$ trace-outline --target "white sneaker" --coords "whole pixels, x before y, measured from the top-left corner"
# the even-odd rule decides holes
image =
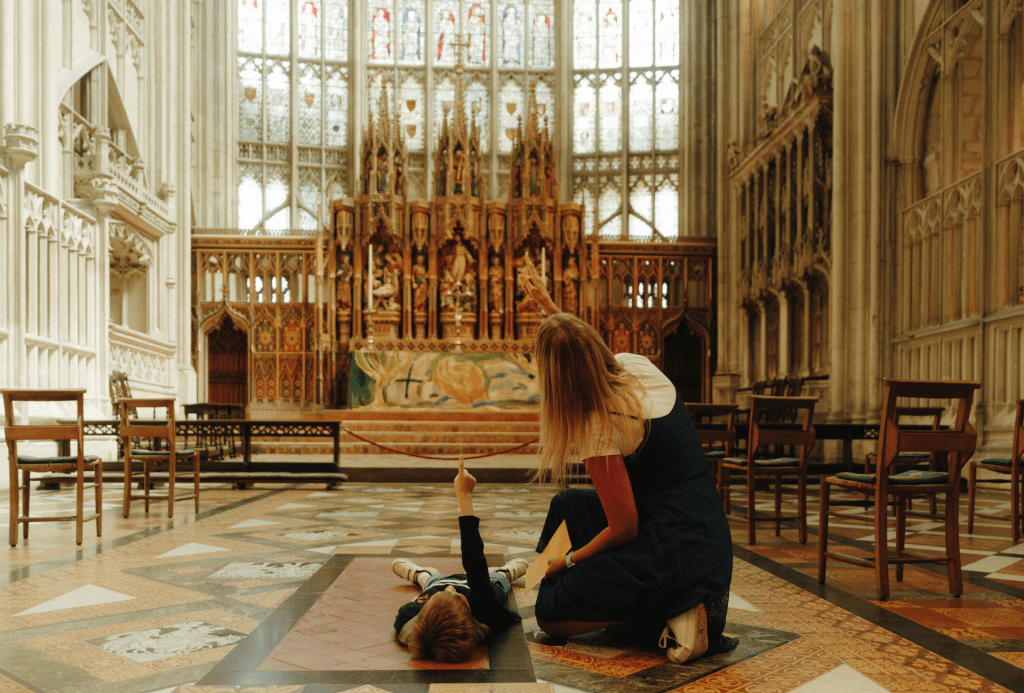
[[[418,581],[418,577],[420,573],[426,573],[429,575],[437,575],[441,572],[431,567],[420,567],[407,558],[400,557],[394,560],[392,566],[394,573],[403,579],[407,580],[417,587],[422,587]]]
[[[668,621],[659,641],[659,648],[666,648],[666,655],[669,660],[675,663],[683,663],[699,657],[708,650],[707,618],[706,609],[703,604],[698,604],[696,607]]]
[[[515,558],[498,568],[488,568],[488,572],[492,572],[502,571],[506,573],[510,582],[514,582],[525,574],[531,563],[526,558]]]

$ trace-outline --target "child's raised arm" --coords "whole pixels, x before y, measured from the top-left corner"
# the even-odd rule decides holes
[[[476,479],[469,473],[465,470],[462,456],[460,456],[459,463],[459,471],[453,482],[461,516],[471,516],[475,515],[472,501],[472,493],[476,484]]]

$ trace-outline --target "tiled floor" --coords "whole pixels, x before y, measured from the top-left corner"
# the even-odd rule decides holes
[[[0,692],[226,693],[230,691],[403,693],[428,690],[527,693],[532,691],[659,692],[896,692],[1024,690],[1024,543],[1012,543],[1007,522],[990,517],[1007,511],[1007,494],[985,495],[973,538],[963,535],[965,594],[960,600],[949,597],[944,567],[908,566],[903,583],[891,582],[892,600],[878,602],[872,570],[831,562],[824,588],[816,579],[816,506],[812,503],[810,541],[801,547],[794,528],[786,525],[778,538],[766,524],[758,530],[758,543],[748,547],[743,519],[734,520],[735,569],[727,632],[741,639],[737,651],[679,666],[621,633],[601,632],[565,641],[544,636],[532,615],[536,592],[514,591],[514,601],[524,620],[460,667],[414,660],[395,641],[391,626],[397,606],[419,592],[390,573],[390,560],[400,554],[447,571],[459,567],[457,509],[449,485],[346,484],[331,493],[316,487],[203,488],[201,515],[182,503],[173,522],[160,515],[161,504],[146,518],[137,504],[129,520],[121,519],[117,489],[111,486],[100,541],[87,525],[84,544],[76,548],[71,524],[35,525],[29,540],[0,554],[8,575],[0,580]],[[512,555],[530,557],[551,495],[549,487],[480,485],[475,498],[488,554],[496,565]],[[832,521],[831,536],[842,551],[867,555],[873,550],[870,524]],[[920,554],[942,549],[941,523],[914,518],[907,541]],[[70,493],[33,491],[33,510],[60,510],[74,500]],[[3,505],[0,526],[8,522]]]

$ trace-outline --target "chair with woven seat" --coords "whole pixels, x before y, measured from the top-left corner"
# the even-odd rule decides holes
[[[123,514],[125,518],[129,517],[131,500],[144,500],[147,515],[151,500],[166,501],[168,505],[168,518],[173,517],[175,501],[195,499],[195,512],[199,512],[200,459],[198,450],[176,448],[175,399],[122,398],[119,403],[120,409],[119,435],[123,442],[124,450],[124,485]],[[190,457],[193,461],[193,492],[175,496],[176,469],[178,460]],[[168,489],[166,494],[155,495],[151,493],[152,475],[158,465],[162,466],[166,463],[168,473]],[[149,421],[131,417],[131,411],[141,409],[167,409],[167,421]],[[133,465],[133,458],[138,458],[142,463],[142,494],[133,494],[132,489],[136,474]],[[150,438],[163,441],[165,445],[155,444],[153,449],[144,449],[132,443],[134,438]]]
[[[710,448],[705,448],[705,455],[717,478],[717,464],[723,458],[732,456],[736,438],[736,417],[738,404],[683,403],[692,420],[700,443]],[[727,513],[730,509],[727,498],[723,497]],[[711,447],[720,442],[723,446],[720,450]]]
[[[751,401],[746,457],[724,457],[719,464],[719,491],[726,506],[730,505],[730,475],[733,471],[745,473],[747,485],[747,507],[748,541],[752,546],[756,541],[756,522],[774,522],[776,537],[781,534],[781,520],[797,519],[800,544],[807,543],[806,477],[808,456],[815,443],[816,438],[812,420],[817,398],[793,397],[754,396]],[[755,511],[756,480],[757,476],[774,478],[774,515],[758,517]],[[781,484],[784,476],[797,476],[798,509],[796,515],[782,515]],[[757,452],[760,447],[771,445],[786,445],[799,447],[799,457],[758,457]],[[803,413],[803,422],[781,423],[768,421],[791,409]]]
[[[1010,476],[1010,482],[1012,536],[1016,543],[1024,532],[1024,494],[1021,489],[1022,483],[1021,467],[1024,462],[1024,400],[1017,400],[1011,456],[1006,458],[991,458],[970,462],[968,481],[968,534],[973,534],[975,507],[976,475],[979,468]]]
[[[911,563],[942,563],[946,564],[950,593],[958,598],[963,591],[959,538],[959,489],[962,468],[975,451],[978,436],[968,420],[975,391],[981,383],[969,381],[925,381],[885,379],[879,438],[879,452],[874,475],[847,472],[821,477],[818,565],[818,581],[824,585],[827,558],[875,569],[879,601],[889,599],[889,563],[896,564],[896,581],[902,581],[905,565]],[[937,558],[906,555],[904,551],[906,527],[906,504],[908,497],[945,493],[945,555]],[[910,430],[898,426],[896,401],[900,398],[953,400],[957,402],[955,421],[947,430],[932,431]],[[829,516],[873,522],[875,529],[875,557],[868,559],[827,551]],[[839,487],[855,493],[870,493],[874,498],[874,518],[868,519],[833,510],[830,495],[832,487]],[[948,453],[946,471],[893,471],[899,454],[906,451],[937,453]],[[896,521],[894,558],[888,555],[888,507],[891,500],[895,506]]]
[[[27,541],[29,534],[29,524],[33,522],[62,521],[76,521],[76,544],[83,544],[83,522],[95,520],[98,538],[102,533],[102,461],[98,456],[84,454],[84,390],[18,390],[6,389],[0,391],[4,401],[5,415],[5,436],[9,454],[10,488],[10,519],[9,540],[12,547],[17,546],[19,525],[24,525],[23,536]],[[76,511],[74,515],[32,517],[29,512],[31,472],[76,472]],[[48,402],[53,403],[76,402],[76,424],[16,424],[15,402]],[[33,457],[18,454],[18,441],[73,441],[78,442],[76,455],[47,457]],[[84,491],[89,488],[95,488],[96,512],[88,515],[84,511]],[[84,481],[87,468],[92,470],[93,482],[88,484]],[[22,506],[19,510],[19,491]],[[19,486],[19,470],[22,480]]]
[[[937,454],[933,452],[905,451],[898,454],[895,464],[898,472],[916,468],[922,464],[928,463],[928,471],[937,471]],[[896,407],[897,426],[901,424],[901,417],[931,417],[932,430],[937,431],[941,429],[941,417],[945,410],[943,407]],[[872,451],[865,454],[864,474],[870,474],[877,463],[877,451]],[[936,494],[930,495],[930,515],[934,517],[937,513]],[[911,506],[912,499],[908,498],[908,512]]]

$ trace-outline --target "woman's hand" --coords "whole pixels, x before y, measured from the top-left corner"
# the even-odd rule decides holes
[[[523,286],[528,295],[536,302],[542,311],[549,315],[560,312],[559,308],[553,302],[540,275],[529,254],[524,254],[524,265],[520,271],[524,279]]]
[[[548,562],[548,567],[544,576],[545,579],[552,579],[568,570],[566,563],[565,556],[557,556],[549,559]]]
[[[457,495],[467,495],[472,494],[476,484],[476,479],[468,472],[464,469],[464,461],[460,455],[459,466],[459,471],[453,482],[455,490]]]

